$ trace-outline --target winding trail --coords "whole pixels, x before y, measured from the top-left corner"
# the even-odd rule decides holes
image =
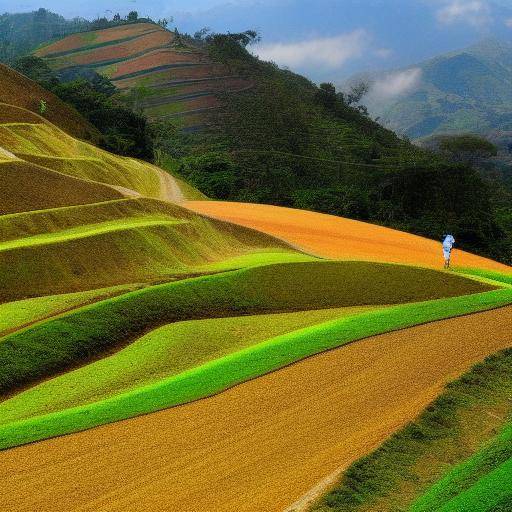
[[[161,184],[161,198],[165,200],[179,204],[184,202],[186,199],[176,179],[172,175],[162,170],[159,176]]]
[[[441,390],[445,384],[488,355],[512,345],[512,307],[442,321],[370,338],[308,359],[201,401],[72,435],[0,452],[0,508],[12,512],[34,510],[41,512],[73,511],[174,512],[277,512],[287,508],[313,489],[317,492],[335,475],[356,459],[372,450],[388,436],[417,415]]]
[[[282,239],[318,256],[339,259],[353,259],[419,265],[440,268],[443,262],[440,242],[382,226],[310,211],[261,204],[211,201],[187,201],[184,206],[204,215],[223,220],[262,231]],[[512,267],[454,248],[452,259],[453,265],[459,267],[471,267],[511,273]]]

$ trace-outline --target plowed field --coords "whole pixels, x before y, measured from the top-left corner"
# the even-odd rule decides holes
[[[354,460],[368,452],[399,427],[417,415],[442,389],[443,385],[489,354],[512,345],[512,307],[444,321],[371,338],[311,358],[213,397],[195,403],[76,434],[26,446],[0,453],[0,507],[10,511],[118,511],[277,512],[292,504],[327,476],[341,470]]]
[[[203,214],[263,231],[283,239],[317,255],[330,258],[367,260],[424,265],[432,267],[440,267],[443,263],[441,243],[407,233],[388,228],[339,217],[307,211],[259,204],[205,201],[186,202],[187,207]],[[460,267],[472,267],[511,273],[510,267],[488,259],[455,249],[452,258],[453,265]]]

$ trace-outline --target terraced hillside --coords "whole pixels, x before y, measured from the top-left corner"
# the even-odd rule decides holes
[[[56,100],[53,122],[26,108],[35,92],[22,90],[0,109],[0,476],[0,508],[11,511],[138,510],[271,511],[286,508],[339,472],[400,428],[441,392],[444,384],[484,357],[512,344],[509,335],[512,297],[511,268],[461,251],[455,255],[456,272],[439,271],[439,246],[432,241],[384,228],[340,218],[270,206],[206,201],[198,191],[155,166],[130,158],[114,156],[66,132],[67,110]],[[110,34],[97,41],[98,49],[122,36]]]
[[[213,62],[206,51],[155,24],[149,23],[137,23],[73,35],[39,49],[36,54],[49,60],[51,67],[61,71],[77,68],[90,68],[109,77],[122,92],[132,91],[138,98],[137,102],[151,118],[172,118],[186,127],[198,123],[198,115],[219,105],[215,93],[226,90],[233,91],[245,89],[250,85],[246,80],[232,74],[227,67]]]

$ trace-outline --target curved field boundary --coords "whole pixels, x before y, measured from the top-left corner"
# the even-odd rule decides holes
[[[512,503],[512,423],[510,423],[490,443],[470,458],[452,469],[438,482],[410,506],[410,512],[428,512],[434,510],[441,512],[491,512],[497,510],[507,510],[498,506]]]
[[[142,228],[158,226],[172,226],[188,222],[189,221],[176,219],[174,220],[163,217],[159,218],[143,217],[141,218],[125,218],[118,221],[113,221],[94,224],[87,224],[71,229],[59,231],[52,233],[30,236],[2,243],[0,241],[0,252],[42,245],[56,244],[68,241],[82,239],[115,232],[129,231],[135,228]]]
[[[480,484],[479,480],[512,458],[512,423],[507,419],[512,409],[510,394],[512,387],[512,338],[500,329],[506,324],[498,320],[491,328],[510,347],[486,358],[456,380],[449,383],[438,398],[428,405],[419,416],[387,440],[376,450],[352,464],[330,491],[310,509],[315,512],[357,512],[398,510],[416,512],[446,511],[443,506],[455,498],[459,506],[454,508],[454,512],[476,512],[479,499],[462,507],[458,495]],[[302,500],[286,512],[310,510]],[[512,497],[512,480],[509,479],[508,492]],[[482,504],[489,505],[487,498]],[[502,432],[495,436],[496,430]]]
[[[95,289],[83,292],[54,295],[39,297],[0,304],[0,336],[5,336],[16,331],[32,326],[37,323],[43,322],[51,318],[116,295],[120,295],[140,288],[145,285],[134,283],[114,287]]]
[[[186,403],[215,394],[235,385],[287,366],[301,359],[368,337],[425,323],[500,307],[512,303],[512,289],[503,289],[495,291],[466,296],[396,306],[325,323],[275,338],[224,357],[155,384],[99,402],[6,425],[0,426],[0,450],[55,436],[87,429],[96,426]]]
[[[48,53],[36,52],[38,53],[46,58],[50,59],[88,51],[107,46],[114,45],[138,39],[152,33],[161,31],[161,29],[152,30],[138,34],[114,40],[88,44],[71,49],[63,51]]]
[[[407,264],[417,264],[441,269],[443,263],[441,243],[423,237],[381,226],[336,216],[309,211],[261,204],[211,201],[190,201],[184,206],[203,214],[262,231],[287,241],[314,255],[338,259],[352,259]],[[512,275],[512,267],[455,248],[452,258],[452,264],[457,267],[485,269]]]
[[[93,69],[108,66],[122,62],[128,62],[144,56],[153,52],[157,51],[162,50],[162,45],[156,45],[158,46],[151,47],[130,55],[129,59],[126,57],[120,57],[101,60],[88,63],[66,62],[59,63],[54,61],[49,64],[55,67],[59,70],[64,70],[72,68],[77,68],[84,67]]]
[[[299,311],[288,313],[276,313],[185,321],[168,324],[147,333],[120,351],[74,370],[45,381],[0,403],[0,424],[6,424],[100,401],[144,386],[151,385],[221,357],[278,336],[332,320],[379,308],[381,306],[359,306],[355,307]]]
[[[240,512],[282,511],[325,477],[371,451],[391,434],[416,417],[442,390],[444,385],[490,354],[507,347],[507,340],[497,335],[497,329],[505,330],[512,320],[512,307],[457,318],[378,336],[312,357],[204,400],[75,434],[0,452],[0,507],[11,512],[54,511],[138,512],[145,510]]]
[[[216,94],[210,90],[205,90],[186,94],[177,94],[164,96],[160,97],[148,98],[144,100],[144,107],[154,107],[164,105],[169,103],[186,101],[207,96],[213,96]]]
[[[151,287],[98,303],[20,333],[0,338],[0,393],[7,393],[29,385],[86,361],[127,344],[149,330],[176,321],[272,312],[282,312],[333,307],[406,303],[443,297],[466,296],[470,302],[468,294],[488,291],[493,287],[457,276],[420,268],[360,262],[315,262],[258,266]],[[51,344],[42,344],[40,340],[51,340]]]
[[[127,79],[141,76],[145,75],[149,75],[153,73],[170,69],[179,68],[186,68],[200,66],[200,63],[189,62],[187,63],[183,62],[180,63],[160,65],[153,67],[120,75],[110,77],[114,84],[119,80]]]
[[[75,33],[39,47],[35,53],[36,55],[44,57],[47,51],[54,49],[62,49],[62,51],[74,48],[79,48],[97,41],[98,43],[109,42],[116,39],[120,39],[120,35],[129,34],[130,37],[140,35],[153,30],[158,27],[153,23],[143,22],[141,23],[133,23],[121,25],[114,27],[92,31]]]

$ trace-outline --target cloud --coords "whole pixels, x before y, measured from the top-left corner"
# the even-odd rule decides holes
[[[310,67],[334,69],[339,68],[349,60],[360,57],[369,44],[369,36],[365,30],[356,30],[349,33],[332,37],[311,39],[297,42],[261,44],[253,48],[253,52],[262,59],[276,62],[277,64],[293,68],[306,66]]]
[[[379,48],[374,52],[377,57],[385,59],[391,57],[393,54],[393,50],[389,48]]]
[[[510,18],[505,20],[505,25],[510,28],[512,28],[512,18]]]
[[[407,70],[389,74],[379,79],[372,84],[370,93],[373,98],[381,100],[384,99],[390,99],[401,95],[411,91],[419,84],[422,72],[420,68],[412,68]]]
[[[463,22],[475,26],[479,26],[487,24],[491,19],[489,6],[485,0],[448,0],[437,12],[437,18],[439,22],[446,25]]]

